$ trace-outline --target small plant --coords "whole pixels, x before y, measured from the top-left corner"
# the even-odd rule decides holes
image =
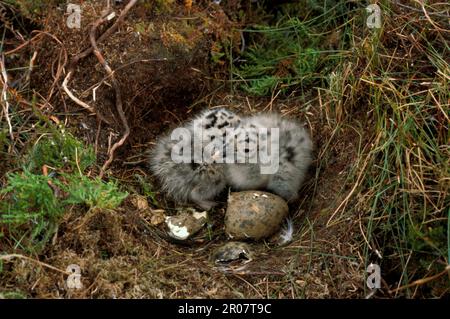
[[[117,183],[112,181],[106,183],[97,178],[92,179],[82,174],[85,170],[95,163],[95,155],[91,147],[85,145],[63,129],[59,131],[52,129],[52,134],[44,134],[35,144],[28,155],[23,171],[7,175],[7,185],[0,192],[0,226],[7,226],[2,228],[23,247],[28,249],[41,250],[56,230],[59,220],[70,205],[85,205],[90,208],[109,209],[116,208],[128,194],[124,192],[119,191]],[[48,174],[42,174],[44,166],[52,171]]]
[[[113,181],[110,181],[106,183],[99,178],[91,179],[83,175],[80,176],[72,175],[67,176],[69,184],[65,188],[68,194],[68,198],[64,200],[64,203],[69,204],[86,204],[90,209],[94,208],[105,209],[113,209],[120,205],[123,200],[128,196],[128,193],[119,191],[117,183]]]
[[[42,136],[34,146],[27,158],[27,162],[25,165],[28,170],[36,172],[41,170],[43,165],[46,165],[55,169],[61,169],[66,168],[71,170],[69,171],[78,171],[82,173],[90,166],[94,164],[96,160],[96,156],[92,147],[86,146],[63,128],[59,130],[53,130],[52,134],[46,134]]]
[[[5,197],[0,203],[0,224],[8,225],[9,233],[16,234],[22,238],[28,238],[30,244],[34,246],[41,247],[50,238],[56,227],[56,222],[63,212],[62,206],[54,195],[52,190],[48,184],[49,180],[48,176],[36,175],[26,170],[21,173],[8,174],[8,185],[0,191],[0,196]]]
[[[155,0],[153,4],[151,3],[149,3],[149,5],[153,5],[154,10],[156,14],[164,14],[171,13],[173,10],[173,5],[175,1],[176,0]]]
[[[8,194],[8,198],[1,203],[4,213],[0,216],[4,222],[21,224],[26,222],[35,220],[38,217],[48,217],[52,219],[61,213],[61,208],[49,185],[50,178],[42,175],[36,175],[26,170],[21,173],[8,174],[8,185],[0,191],[0,195]]]
[[[152,189],[152,188],[151,184],[146,181],[140,174],[135,174],[134,176],[136,179],[141,189],[141,193],[145,196],[149,198],[154,205],[158,205],[158,202],[156,198],[155,193]]]
[[[287,93],[297,87],[308,87],[317,81],[319,72],[326,73],[326,66],[322,62],[327,60],[321,58],[321,50],[319,44],[323,37],[315,34],[312,27],[296,18],[290,18],[273,26],[258,26],[247,31],[255,42],[246,49],[241,57],[239,65],[234,68],[234,72],[239,81],[241,89],[253,95],[260,96],[270,95],[275,89]]]
[[[36,18],[41,15],[47,11],[49,6],[54,6],[65,2],[62,0],[47,0],[45,1],[41,0],[35,1],[37,0],[6,0],[5,3],[13,6],[19,9],[19,12],[24,16],[28,18]]]
[[[25,293],[18,291],[13,291],[9,292],[6,292],[0,293],[0,299],[25,299],[27,298]]]

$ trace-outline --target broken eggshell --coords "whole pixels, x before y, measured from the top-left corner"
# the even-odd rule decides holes
[[[250,262],[253,258],[253,254],[247,244],[242,242],[229,242],[224,245],[220,247],[214,252],[213,256],[213,261],[217,264],[223,264],[230,263],[237,260],[244,261],[244,263]]]
[[[276,232],[280,227],[283,220],[288,216],[288,205],[284,199],[271,193],[260,191],[244,191],[242,192],[234,192],[230,194],[228,201],[227,209],[225,215],[225,230],[229,237],[235,240],[241,240],[248,239],[259,240],[268,237]]]
[[[178,214],[174,216],[168,216],[165,218],[165,222],[168,229],[168,235],[175,239],[181,240],[185,240],[187,239],[199,231],[206,224],[207,218],[207,211],[198,212],[193,209],[187,209],[182,211]]]

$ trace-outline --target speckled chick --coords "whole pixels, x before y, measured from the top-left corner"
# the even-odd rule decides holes
[[[178,141],[172,141],[169,134],[158,139],[156,146],[150,151],[150,170],[156,177],[160,183],[162,191],[164,192],[178,204],[194,204],[207,211],[217,204],[213,199],[220,194],[226,187],[226,180],[224,174],[224,164],[216,163],[214,159],[210,161],[204,161],[200,163],[195,163],[193,155],[190,163],[178,163],[172,159],[172,152]],[[191,133],[191,151],[194,152],[194,139],[199,137],[202,146],[214,139],[215,136],[222,136],[226,128],[231,126],[240,121],[239,117],[233,113],[224,109],[213,109],[204,111],[183,126]]]
[[[283,118],[278,113],[266,113],[242,118],[238,128],[236,143],[246,143],[245,150],[247,154],[261,150],[266,151],[270,144],[263,143],[259,143],[257,132],[244,135],[241,132],[251,129],[268,128],[279,128],[279,165],[278,169],[275,173],[267,174],[261,174],[261,162],[254,164],[248,163],[226,164],[224,173],[227,180],[227,184],[234,190],[248,190],[263,189],[283,197],[287,201],[295,200],[298,196],[298,192],[303,181],[308,168],[312,160],[312,153],[313,145],[308,133],[304,127],[296,121]],[[270,139],[270,131],[269,129],[267,139]]]

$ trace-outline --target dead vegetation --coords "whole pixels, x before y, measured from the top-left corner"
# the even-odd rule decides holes
[[[238,89],[244,73],[239,73],[239,57],[256,40],[240,30],[267,22],[265,15],[298,13],[294,3],[273,8],[236,0],[217,5],[209,1],[158,1],[154,0],[106,6],[109,1],[83,1],[81,29],[67,28],[65,7],[50,3],[44,14],[28,15],[11,4],[1,5],[2,33],[2,105],[0,139],[0,182],[3,188],[8,182],[8,173],[21,171],[30,149],[59,125],[93,148],[97,163],[84,169],[73,167],[49,168],[57,175],[79,171],[86,176],[118,181],[120,189],[131,194],[118,208],[100,208],[77,204],[64,206],[64,212],[57,221],[56,230],[43,249],[35,249],[0,221],[0,297],[35,298],[363,298],[370,294],[366,286],[366,266],[372,262],[382,264],[382,286],[375,297],[440,297],[449,294],[448,257],[450,243],[448,239],[448,149],[449,69],[447,60],[449,47],[448,8],[441,4],[421,6],[414,2],[383,3],[383,29],[376,31],[364,27],[364,7],[355,7],[351,0],[327,10],[347,10],[341,20],[323,22],[325,34],[319,54],[332,50],[331,69],[321,66],[304,76],[320,78],[310,82],[284,80],[295,73],[292,59],[288,58],[277,64],[273,73],[284,78],[266,97],[249,96]],[[294,241],[282,247],[269,243],[250,243],[256,259],[235,271],[224,271],[210,260],[212,253],[227,240],[223,232],[223,207],[214,211],[207,229],[194,240],[184,244],[171,242],[158,226],[162,213],[173,214],[174,204],[165,200],[146,168],[146,152],[159,135],[201,109],[221,104],[243,114],[274,110],[307,123],[316,145],[316,159],[298,202],[289,206],[295,229]],[[83,289],[67,289],[67,268],[71,264],[80,265]],[[312,8],[298,16],[306,21],[322,16]],[[148,199],[148,204],[140,204],[138,195]],[[107,17],[113,11],[117,14],[110,21]]]

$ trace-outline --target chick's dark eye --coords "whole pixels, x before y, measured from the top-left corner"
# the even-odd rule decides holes
[[[191,162],[190,164],[192,169],[195,170],[201,165],[198,163]]]

